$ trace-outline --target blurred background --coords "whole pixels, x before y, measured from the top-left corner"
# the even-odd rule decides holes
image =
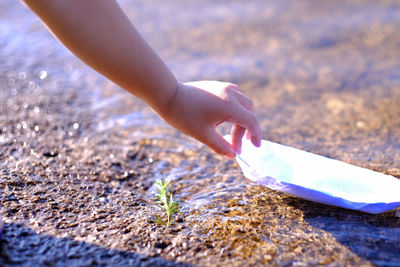
[[[118,256],[119,261],[135,259],[136,254],[201,265],[254,263],[327,265],[369,264],[396,266],[400,264],[399,251],[400,224],[395,215],[370,216],[307,202],[256,185],[245,179],[235,163],[216,155],[206,147],[170,128],[139,100],[128,94],[87,67],[63,47],[31,12],[20,3],[12,0],[0,0],[0,140],[1,202],[5,224],[5,252],[10,262],[17,259],[43,263],[45,256],[58,262],[51,252],[36,253],[44,246],[54,247],[51,242],[67,242],[65,236],[81,242],[78,246],[94,244],[93,252],[69,258],[54,248],[66,262],[95,259],[98,247]],[[134,1],[120,0],[120,4],[141,33],[181,81],[216,80],[235,82],[254,101],[265,139],[344,161],[400,178],[400,5],[398,1],[348,0],[334,1],[300,0],[292,1],[238,0],[168,1],[152,0]],[[176,197],[182,201],[183,223],[179,224],[179,234],[162,232],[155,240],[149,233],[158,232],[150,222],[154,212],[152,197],[154,180],[161,177],[173,179]],[[158,247],[164,236],[168,239],[181,235],[189,240],[189,248],[179,243]],[[31,245],[31,250],[21,252],[16,248],[24,242]],[[92,232],[102,223],[106,228],[89,235],[85,231]],[[100,207],[104,209],[108,219],[98,217]],[[229,126],[223,125],[220,132],[228,134]],[[17,237],[21,231],[29,232],[28,237]],[[118,217],[127,221],[111,221]],[[97,260],[110,265],[107,259]],[[134,254],[122,254],[118,251],[126,251]],[[49,235],[56,239],[45,239]]]

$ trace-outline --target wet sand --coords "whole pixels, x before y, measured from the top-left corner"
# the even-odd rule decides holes
[[[32,14],[16,1],[7,0],[0,3],[0,200],[4,224],[0,261],[0,265],[45,266],[137,265],[170,266],[182,265],[221,266],[265,265],[400,266],[400,220],[395,212],[373,215],[317,204],[262,187],[244,178],[237,164],[214,153],[204,146],[167,126],[142,103],[86,67],[58,43]],[[400,8],[396,1],[248,1],[158,1],[120,1],[130,18],[181,80],[216,79],[236,82],[254,101],[263,129],[263,138],[354,164],[400,178]],[[181,202],[181,211],[175,223],[169,228],[152,222],[159,213],[154,196],[154,181],[162,177],[171,179],[175,198]],[[227,133],[229,127],[223,126],[220,131]]]

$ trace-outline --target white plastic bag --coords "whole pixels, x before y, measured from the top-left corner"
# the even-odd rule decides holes
[[[267,187],[309,200],[330,205],[376,214],[392,210],[400,206],[400,179],[343,162],[275,143],[263,140],[260,149],[254,146],[245,137],[243,140],[242,153],[236,157],[245,177]],[[226,140],[231,140],[231,136],[226,136]]]

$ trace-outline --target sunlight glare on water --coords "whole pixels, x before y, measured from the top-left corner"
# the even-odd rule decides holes
[[[198,142],[169,127],[143,103],[85,66],[55,40],[29,11],[8,0],[3,4],[10,13],[0,12],[1,104],[0,144],[4,145],[5,156],[0,165],[14,180],[20,176],[26,179],[11,184],[25,183],[29,186],[54,184],[60,198],[73,190],[73,206],[59,204],[68,216],[73,217],[68,211],[80,206],[79,216],[97,216],[94,210],[106,208],[112,211],[97,221],[88,224],[97,226],[89,231],[101,237],[95,242],[108,247],[123,230],[112,227],[127,227],[114,221],[123,220],[141,223],[147,236],[153,234],[154,181],[161,178],[170,179],[174,197],[181,202],[182,220],[176,224],[193,244],[200,244],[198,251],[184,253],[183,259],[192,257],[194,264],[211,265],[206,259],[215,258],[222,265],[229,265],[231,259],[239,264],[314,265],[362,265],[366,263],[395,266],[400,264],[400,240],[399,211],[375,216],[317,204],[262,187],[244,178],[237,164],[218,155]],[[399,51],[400,21],[400,7],[396,1],[327,1],[189,1],[177,0],[165,2],[157,1],[119,1],[139,30],[182,81],[205,79],[235,82],[252,99],[263,130],[263,138],[395,176],[400,176],[400,101]],[[78,225],[62,228],[70,218],[46,215],[48,207],[58,206],[40,198],[31,205],[42,205],[35,220],[44,214],[51,219],[63,218],[53,226],[65,230],[62,234],[86,241],[84,233],[87,218]],[[127,250],[130,243],[141,244],[137,239],[122,239],[118,237],[119,249]],[[102,236],[101,220],[111,221],[113,234]],[[3,201],[9,211],[19,203],[9,193],[11,200]],[[168,251],[173,246],[169,245],[158,254],[176,260]],[[29,194],[21,193],[20,198],[32,198]],[[222,127],[222,133],[227,134],[230,127]],[[46,227],[52,227],[52,221],[45,223]],[[42,230],[40,224],[36,224],[36,231]],[[52,180],[46,184],[40,179]]]

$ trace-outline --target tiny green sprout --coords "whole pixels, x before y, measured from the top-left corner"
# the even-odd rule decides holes
[[[173,194],[169,192],[168,187],[170,183],[170,179],[164,182],[161,178],[154,183],[157,187],[158,191],[159,192],[155,194],[160,208],[166,213],[167,221],[165,222],[163,218],[159,216],[158,215],[154,221],[154,222],[159,223],[160,223],[169,227],[173,222],[172,216],[178,213],[180,208],[179,207],[179,203],[173,200]]]

